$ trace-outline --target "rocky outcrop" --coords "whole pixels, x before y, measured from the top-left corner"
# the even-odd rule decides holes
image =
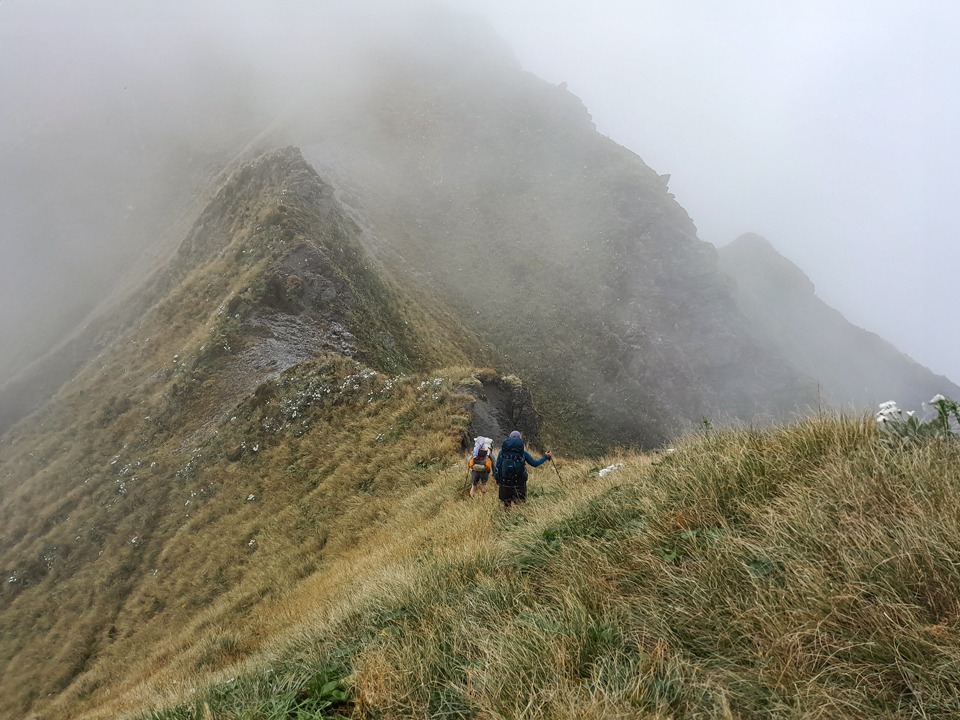
[[[464,447],[473,447],[473,438],[480,436],[492,438],[496,449],[512,430],[519,430],[527,443],[538,443],[540,430],[542,426],[542,418],[534,407],[533,399],[529,391],[516,376],[502,376],[493,372],[487,372],[476,375],[476,384],[463,390],[473,399],[470,405],[471,421],[467,437],[464,440]]]

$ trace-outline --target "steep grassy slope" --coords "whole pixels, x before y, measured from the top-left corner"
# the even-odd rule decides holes
[[[418,371],[464,363],[476,346],[443,311],[380,273],[356,241],[358,229],[342,214],[330,191],[294,149],[272,153],[239,168],[203,212],[170,265],[128,302],[131,308],[147,308],[40,412],[20,424],[0,442],[0,564],[5,580],[0,591],[2,717],[24,717],[26,709],[55,695],[93,697],[150,648],[178,648],[149,655],[149,667],[178,664],[220,625],[205,630],[199,612],[231,588],[231,601],[211,608],[211,619],[241,615],[309,572],[328,536],[335,547],[351,543],[352,533],[336,523],[364,529],[413,474],[430,479],[433,462],[459,448],[472,421],[462,400],[446,400],[438,414],[419,416],[417,398],[446,398],[449,382],[419,387]],[[240,656],[259,642],[245,635],[233,650]],[[264,570],[254,561],[260,541],[269,545]],[[459,373],[482,392],[473,370]]]
[[[813,285],[800,269],[778,254],[768,241],[756,235],[747,234],[719,250],[721,267],[736,280],[738,304],[752,323],[751,328],[760,341],[778,348],[798,368],[821,384],[825,403],[840,407],[870,408],[893,398],[905,407],[917,408],[938,393],[960,398],[960,388],[943,376],[938,376],[900,352],[889,343],[876,335],[851,324],[839,313],[816,297]]]
[[[839,717],[850,718],[953,717],[960,711],[960,520],[960,448],[956,442],[939,442],[907,450],[891,448],[879,437],[871,420],[817,419],[773,430],[724,432],[688,438],[672,454],[612,458],[618,465],[602,477],[586,464],[565,464],[560,478],[548,471],[535,474],[533,500],[519,512],[493,512],[492,503],[464,503],[448,498],[421,515],[419,496],[401,505],[393,522],[383,527],[383,543],[360,562],[353,592],[329,599],[319,578],[310,586],[330,603],[303,621],[257,665],[152,718],[292,718],[298,708],[320,707],[336,698],[333,687],[349,692],[349,702],[331,707],[359,717],[608,718],[641,717]]]
[[[72,673],[50,688],[61,692],[48,711],[54,716],[72,716],[84,707],[98,717],[113,717],[147,689],[191,687],[198,677],[214,676],[270,646],[278,635],[349,590],[364,576],[363,556],[383,544],[382,528],[397,523],[396,511],[415,497],[417,518],[462,493],[460,451],[469,422],[470,397],[456,388],[477,383],[467,368],[426,376],[389,377],[334,355],[302,366],[263,386],[257,396],[238,407],[216,437],[191,449],[165,488],[142,488],[149,480],[124,476],[127,488],[115,507],[125,515],[115,528],[101,526],[103,554],[79,564],[75,556],[64,557],[43,580],[21,590],[6,616],[15,619],[36,611],[63,642],[86,642],[82,666],[63,664],[68,658],[44,656],[52,650],[44,637],[33,637],[27,628],[4,640],[20,646],[6,677],[40,691],[49,671]],[[94,587],[98,582],[111,587],[116,606],[87,593],[91,607],[62,606],[55,618],[49,618],[49,595],[70,597],[76,589]],[[87,522],[87,509],[81,501],[67,522]],[[146,519],[132,504],[150,507],[152,515]],[[77,616],[87,627],[75,638]],[[127,584],[117,587],[117,573],[124,573]]]

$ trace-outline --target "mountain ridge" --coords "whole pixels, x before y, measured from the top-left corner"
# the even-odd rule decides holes
[[[198,218],[175,257],[130,303],[147,310],[110,339],[109,346],[39,411],[23,420],[0,441],[0,462],[5,471],[0,488],[0,565],[6,580],[0,588],[0,616],[4,627],[22,629],[6,635],[0,654],[4,695],[13,718],[50,693],[81,704],[123,666],[116,653],[149,641],[191,648],[191,638],[171,634],[167,618],[186,607],[189,614],[214,600],[217,589],[247,587],[243,608],[264,599],[261,575],[288,576],[294,585],[311,570],[297,557],[346,544],[366,531],[331,529],[381,505],[397,492],[430,484],[436,462],[466,445],[475,403],[484,403],[484,430],[504,435],[516,424],[535,438],[540,423],[523,389],[489,371],[463,365],[473,341],[437,307],[416,301],[378,271],[356,241],[356,231],[324,184],[295,149],[286,148],[240,165]],[[319,514],[323,515],[292,534],[284,524],[258,535],[256,528],[270,518]],[[272,547],[264,567],[247,577],[245,558],[260,545]],[[372,471],[380,451],[394,453],[396,465]],[[335,502],[323,511],[325,498],[339,496],[355,505],[355,513]],[[211,612],[235,616],[237,605],[214,603]],[[310,511],[296,498],[317,493],[320,504]],[[438,375],[421,375],[446,363],[463,368]],[[205,551],[188,559],[198,538],[207,538]],[[244,641],[228,654],[253,651],[258,644]],[[395,487],[386,481],[393,470],[405,480]],[[159,673],[168,662],[148,652]],[[287,568],[272,567],[276,556],[290,560]],[[48,598],[67,598],[51,613]],[[307,459],[296,459],[304,442],[310,449]],[[411,447],[406,433],[414,431],[421,442]],[[323,444],[344,449],[323,453]],[[225,570],[226,557],[240,564]]]
[[[113,308],[100,315],[53,398],[8,415],[0,443],[0,601],[2,686],[11,716],[138,714],[150,703],[181,702],[190,688],[270,663],[300,627],[346,610],[339,600],[360,587],[388,587],[393,569],[468,555],[489,530],[504,526],[537,552],[561,549],[571,528],[594,544],[608,541],[604,518],[621,512],[618,492],[632,497],[614,531],[632,537],[652,523],[662,540],[659,571],[675,572],[670,548],[714,543],[744,519],[736,507],[742,489],[776,496],[775,485],[749,450],[768,430],[753,432],[693,499],[669,491],[656,510],[600,474],[591,456],[655,470],[672,478],[670,454],[640,455],[619,448],[658,450],[697,425],[708,447],[716,425],[765,426],[815,407],[826,354],[795,363],[796,345],[773,331],[794,332],[794,324],[761,315],[815,296],[804,273],[755,240],[766,267],[743,279],[722,269],[729,254],[700,240],[691,218],[643,159],[599,134],[582,102],[566,90],[522,72],[497,49],[444,63],[426,42],[422,53],[402,61],[388,53],[389,71],[334,97],[315,97],[259,134],[256,149],[237,143],[223,152],[224,167],[172,243]],[[529,507],[503,515],[491,497],[470,507],[464,491],[464,453],[477,433],[498,439],[519,427],[533,448],[557,449],[571,464],[538,470]],[[828,438],[813,465],[836,459],[835,447],[878,448],[868,425],[813,422],[769,446]],[[520,579],[537,566],[483,561],[479,591],[498,593],[495,566]],[[777,474],[789,484],[809,459],[789,454]],[[751,278],[768,280],[762,305],[746,295]],[[390,607],[380,629],[408,618],[403,607]],[[778,568],[773,559],[749,556],[764,577]],[[906,384],[925,390],[923,373]],[[390,633],[364,639],[390,644]],[[554,520],[537,516],[540,500]],[[766,505],[750,511],[773,518]],[[842,458],[856,468],[860,454]]]
[[[547,415],[552,387],[566,387],[570,407],[556,409],[568,426],[601,428],[593,437],[573,437],[566,441],[599,449],[598,436],[655,447],[680,428],[696,424],[702,416],[784,415],[815,400],[815,385],[792,373],[769,349],[753,345],[716,263],[715,249],[698,239],[691,219],[667,191],[664,180],[631,152],[598,134],[581,102],[566,90],[521,73],[499,86],[489,77],[462,79],[453,68],[432,85],[406,83],[395,77],[384,83],[399,99],[378,103],[374,92],[368,118],[390,111],[382,122],[328,132],[322,145],[301,136],[304,155],[350,197],[360,188],[373,200],[367,214],[372,226],[402,242],[392,248],[431,281],[446,301],[460,308],[480,311],[472,325],[482,331],[487,342],[504,344],[508,363],[538,388]],[[474,265],[474,253],[490,263],[483,283],[462,282],[457,274]],[[362,147],[381,147],[389,143],[394,150],[379,156],[375,168],[362,161]],[[769,380],[761,391],[746,376],[762,363]],[[420,126],[414,120],[439,109],[447,123]],[[569,335],[579,352],[565,353],[554,337]],[[472,120],[487,111],[501,120],[484,124]],[[523,340],[504,343],[503,338],[520,332]]]
[[[611,444],[660,445],[709,416],[718,422],[784,419],[818,405],[818,366],[793,367],[791,349],[750,327],[759,317],[746,318],[714,248],[698,238],[693,221],[668,189],[664,177],[647,166],[639,156],[598,133],[584,103],[569,91],[522,71],[509,50],[490,40],[490,33],[451,14],[417,29],[415,42],[394,41],[369,60],[385,71],[368,77],[355,68],[349,82],[326,79],[255,132],[238,133],[231,148],[220,147],[223,164],[234,167],[268,148],[295,144],[309,163],[326,178],[368,253],[428,299],[445,305],[480,343],[484,361],[523,376],[540,397],[559,445],[599,452]],[[0,430],[31,410],[69,371],[34,395],[29,388],[41,372],[1,386]],[[94,346],[89,333],[73,354],[82,357]],[[255,129],[256,113],[239,125]],[[842,390],[831,394],[846,403]]]

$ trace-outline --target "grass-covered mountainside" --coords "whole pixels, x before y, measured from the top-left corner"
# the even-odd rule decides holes
[[[3,718],[578,717],[948,717],[960,710],[960,637],[957,632],[960,549],[960,447],[948,438],[912,445],[892,444],[871,419],[813,419],[774,429],[706,431],[654,456],[627,452],[591,461],[570,459],[532,471],[530,503],[505,513],[491,495],[471,500],[464,491],[464,444],[481,414],[520,420],[523,401],[505,391],[517,381],[464,365],[429,370],[408,366],[403,353],[351,331],[350,318],[379,307],[377,274],[348,288],[339,270],[368,263],[350,240],[351,226],[323,198],[324,184],[289,150],[245,167],[271,172],[287,190],[282,222],[268,225],[278,199],[241,169],[197,225],[168,274],[145,291],[157,300],[138,325],[47,407],[2,440],[0,692]],[[356,342],[354,356],[325,348],[284,368],[294,350],[279,330],[295,317],[321,334],[342,320],[335,340]],[[278,297],[271,279],[307,246],[326,260],[300,279],[308,290],[328,279],[338,292],[321,301],[297,290]],[[243,230],[223,223],[217,209],[236,201],[272,249],[251,255]],[[278,364],[248,393],[225,381],[241,366],[250,371],[272,346]],[[418,329],[442,327],[441,318],[409,314],[404,321],[426,349],[437,345]],[[250,264],[249,283],[234,286],[221,263]],[[160,336],[170,339],[157,356],[143,348]],[[232,297],[246,298],[223,320]],[[437,348],[436,363],[456,363]],[[211,323],[194,322],[205,307]]]
[[[159,233],[149,261],[73,336],[0,390],[0,718],[596,717],[949,716],[958,711],[957,443],[943,438],[897,445],[864,419],[814,419],[772,429],[768,421],[816,402],[818,373],[788,360],[790,349],[752,326],[718,260],[659,176],[636,156],[598,134],[578,98],[522,72],[497,43],[454,22],[439,41],[381,51],[365,78],[350,76],[276,118],[253,144],[238,142],[216,183]],[[559,449],[557,463],[533,471],[529,504],[505,513],[491,494],[471,500],[465,489],[465,450],[478,433],[498,439],[521,428],[532,450]],[[662,449],[691,424],[703,433]],[[752,430],[713,430],[735,417]]]
[[[824,402],[837,407],[870,408],[893,398],[905,406],[916,408],[938,393],[960,398],[960,388],[945,377],[937,375],[906,356],[880,337],[853,325],[816,296],[813,284],[799,268],[778,253],[767,240],[754,234],[745,234],[719,250],[721,269],[736,280],[736,294],[739,306],[751,322],[752,331],[761,342],[778,348],[793,365],[820,384]]]
[[[169,662],[183,668],[179,650],[163,655],[167,641],[197,648],[201,609],[213,612],[210,637],[239,618],[310,572],[329,536],[335,547],[350,546],[356,533],[374,526],[395,493],[406,493],[409,477],[431,478],[437,464],[459,449],[470,429],[473,396],[485,402],[488,432],[513,423],[533,430],[528,397],[491,373],[462,369],[455,380],[475,393],[448,400],[453,382],[435,368],[464,366],[475,344],[443,310],[378,270],[355,239],[359,230],[341,211],[329,188],[293,149],[268,154],[237,169],[198,219],[171,262],[126,303],[134,320],[41,410],[4,435],[0,447],[0,567],[3,571],[0,607],[3,717],[23,717],[32,703],[58,696],[95,697],[139,656],[151,675]],[[418,402],[444,403],[442,412],[422,418]],[[238,657],[255,641],[238,627]],[[228,603],[207,607],[230,588],[238,594]],[[354,530],[338,530],[340,522],[354,523]],[[261,557],[270,569],[255,570]]]
[[[129,675],[116,666],[106,673],[113,683],[88,717],[113,717],[144,704],[155,707],[141,718],[438,717],[520,718],[727,717],[951,717],[960,712],[960,636],[957,629],[960,553],[958,444],[947,440],[907,450],[890,447],[870,419],[815,419],[771,430],[727,431],[686,438],[673,453],[611,457],[605,475],[585,461],[535,471],[531,501],[523,509],[504,514],[489,497],[475,502],[455,493],[463,469],[448,442],[431,473],[404,475],[380,518],[351,543],[303,553],[315,566],[289,570],[284,588],[270,588],[269,613],[244,608],[231,587],[192,626],[191,644],[139,647],[137,659],[160,658]],[[261,544],[248,562],[255,563],[279,538],[258,529]],[[264,627],[278,631],[264,647],[254,647]]]

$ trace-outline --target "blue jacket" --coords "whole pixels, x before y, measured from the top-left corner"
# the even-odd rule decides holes
[[[503,443],[500,452],[497,457],[494,473],[494,478],[499,480],[502,463],[503,453],[506,451],[512,451],[522,453],[526,463],[533,467],[538,467],[548,460],[546,454],[536,461],[525,449],[522,438],[512,438],[508,437]]]

